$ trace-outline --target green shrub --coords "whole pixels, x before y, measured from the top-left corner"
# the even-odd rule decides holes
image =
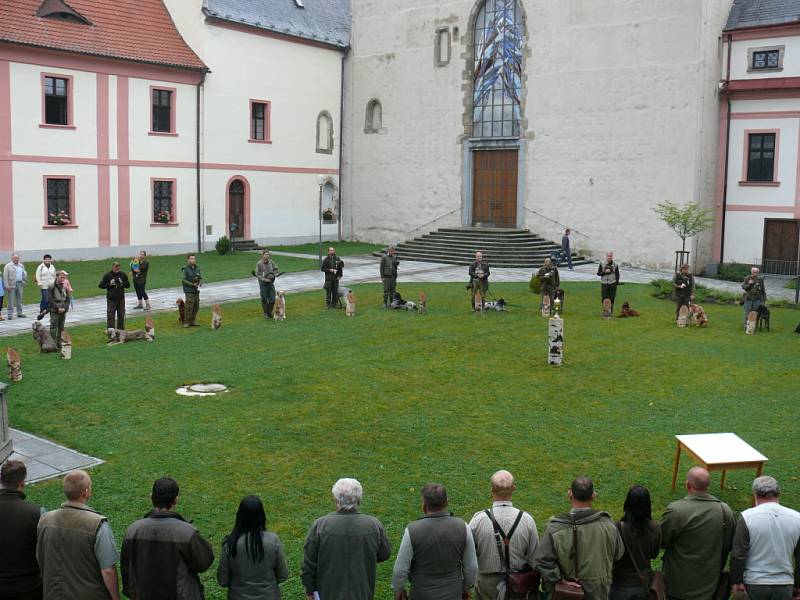
[[[535,271],[531,277],[529,284],[529,287],[532,293],[537,295],[541,293],[541,282],[538,277]]]
[[[788,280],[786,284],[783,286],[787,289],[792,289],[792,290],[796,289],[797,283],[797,279],[795,278],[791,278],[793,279]]]
[[[224,255],[231,253],[231,244],[230,239],[226,236],[222,236],[216,241],[215,248],[219,255]]]
[[[710,288],[700,285],[696,285],[695,294],[695,299],[698,304],[738,304],[741,299],[741,294],[738,294]],[[650,282],[651,287],[651,296],[661,299],[670,300],[674,300],[672,282],[668,279],[655,279]]]
[[[731,281],[741,282],[749,275],[752,265],[739,263],[724,263],[719,265],[718,272],[716,278]]]

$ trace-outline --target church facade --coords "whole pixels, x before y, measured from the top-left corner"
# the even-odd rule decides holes
[[[353,44],[346,62],[343,198],[345,235],[376,241],[400,241],[443,226],[527,227],[554,240],[569,226],[579,250],[597,257],[612,249],[621,262],[670,266],[681,241],[658,219],[652,209],[658,202],[698,202],[712,210],[715,206],[720,71],[722,63],[721,34],[731,7],[731,0],[679,0],[663,3],[616,0],[450,0],[376,0],[353,2]],[[712,259],[712,234],[708,231],[690,248],[699,269]]]

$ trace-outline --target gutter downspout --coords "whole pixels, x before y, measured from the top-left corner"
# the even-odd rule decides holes
[[[343,134],[344,130],[345,104],[344,96],[345,92],[345,61],[350,49],[350,45],[343,50],[341,64],[340,87],[340,125],[339,138],[340,142],[339,155],[339,183],[338,222],[338,240],[341,241],[343,237],[342,211],[343,201],[343,192],[344,188],[343,181],[343,163],[344,141]]]
[[[202,240],[201,205],[201,137],[201,90],[207,73],[203,71],[201,80],[196,87],[196,163],[195,167],[196,171],[196,189],[197,233],[197,252],[201,254],[203,245]]]
[[[731,114],[732,105],[731,98],[728,88],[730,80],[732,43],[732,34],[728,34],[727,39],[728,50],[727,57],[725,88],[727,106],[726,125],[726,139],[725,158],[723,178],[722,217],[720,231],[720,264],[724,263],[724,254],[725,234],[728,181],[729,158],[730,146]]]

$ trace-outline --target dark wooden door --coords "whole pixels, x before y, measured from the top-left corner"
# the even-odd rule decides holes
[[[765,219],[763,258],[767,260],[797,261],[799,221],[795,220],[777,220]]]
[[[473,225],[512,228],[516,227],[517,207],[518,150],[482,150],[473,152]]]
[[[237,179],[231,182],[228,190],[229,198],[229,209],[228,222],[229,230],[228,234],[233,238],[243,238],[245,234],[245,199],[244,197],[245,191],[243,182]]]

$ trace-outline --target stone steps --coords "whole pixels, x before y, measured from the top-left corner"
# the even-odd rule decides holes
[[[263,247],[259,245],[253,240],[241,240],[237,239],[231,243],[233,250],[238,252],[243,251],[256,251],[264,249]]]
[[[546,257],[551,256],[560,249],[560,245],[550,242],[528,230],[469,228],[444,228],[397,245],[397,255],[402,260],[437,262],[447,264],[469,265],[474,259],[475,252],[480,251],[491,266],[514,268],[539,268]],[[586,264],[591,262],[573,253],[573,264]],[[375,252],[376,256],[381,256],[384,252]]]

